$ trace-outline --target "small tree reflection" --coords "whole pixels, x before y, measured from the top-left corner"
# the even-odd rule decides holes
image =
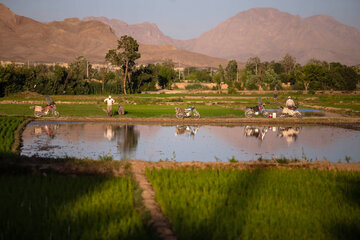
[[[138,139],[140,135],[139,131],[136,130],[134,125],[115,125],[117,126],[113,126],[114,139],[115,138],[116,139],[117,147],[118,151],[122,153],[127,154],[137,149]]]

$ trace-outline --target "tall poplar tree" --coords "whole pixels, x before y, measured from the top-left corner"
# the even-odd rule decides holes
[[[138,51],[139,46],[136,40],[134,39],[130,36],[124,35],[118,41],[118,45],[116,49],[109,50],[105,57],[106,61],[107,61],[114,65],[121,67],[123,74],[123,82],[124,94],[126,94],[126,85],[128,79],[130,81],[130,75],[132,71],[133,66],[135,66],[135,60],[141,57],[140,53]]]

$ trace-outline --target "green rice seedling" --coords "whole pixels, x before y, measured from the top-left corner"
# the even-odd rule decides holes
[[[360,172],[327,171],[300,169],[286,170],[274,169],[239,170],[199,169],[152,169],[145,172],[156,193],[156,198],[164,213],[171,221],[179,239],[334,239],[360,239],[360,201],[359,197],[360,189]]]
[[[14,132],[25,119],[26,118],[20,117],[6,117],[0,116],[0,153],[3,152],[11,152],[11,147],[14,142]]]
[[[130,178],[90,177],[37,176],[2,176],[0,178],[1,197],[0,202],[0,239],[117,239],[149,239],[152,235],[144,224],[134,205],[134,184]]]
[[[112,157],[111,152],[107,153],[109,154],[102,153],[104,154],[98,156],[98,159],[101,161],[106,161],[104,162],[109,161],[113,161],[113,155]]]
[[[239,161],[235,159],[235,156],[232,156],[232,158],[230,158],[227,160],[231,163],[236,163]]]
[[[0,114],[2,115],[21,116],[33,116],[34,114],[34,109],[30,109],[31,104],[0,104]]]

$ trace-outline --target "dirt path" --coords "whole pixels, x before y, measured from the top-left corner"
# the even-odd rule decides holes
[[[145,175],[145,171],[146,167],[144,163],[135,161],[131,163],[132,171],[136,180],[139,184],[140,188],[142,189],[142,193],[143,203],[147,210],[150,212],[151,216],[149,223],[150,224],[155,227],[161,238],[165,240],[175,240],[177,239],[172,229],[172,226],[170,222],[163,214],[159,205],[155,200],[155,193],[151,185],[147,179]]]

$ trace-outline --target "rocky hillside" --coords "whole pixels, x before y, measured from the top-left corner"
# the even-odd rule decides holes
[[[234,58],[241,61],[246,61],[249,57],[258,56],[263,60],[278,60],[287,53],[293,55],[301,63],[305,63],[312,58],[329,61],[338,61],[343,63],[352,65],[360,63],[360,32],[355,28],[340,23],[332,17],[324,15],[319,15],[307,18],[303,18],[286,13],[275,9],[267,8],[258,8],[239,13],[235,16],[228,19],[209,31],[203,34],[198,38],[185,41],[181,47],[188,50],[205,54],[229,59]]]
[[[296,57],[297,61],[303,64],[312,58],[329,61],[338,61],[347,64],[352,65],[360,63],[360,32],[356,28],[345,25],[337,21],[332,17],[325,15],[320,15],[304,18],[286,13],[273,8],[256,8],[241,12],[221,23],[214,28],[204,33],[198,38],[184,41],[173,39],[163,34],[155,24],[144,23],[140,24],[130,25],[118,20],[110,20],[104,17],[98,18],[91,17],[87,20],[97,20],[110,25],[118,36],[126,34],[132,36],[142,43],[157,45],[163,44],[172,45],[178,48],[211,56],[229,59],[235,59],[244,62],[250,57],[256,56],[260,57],[262,61],[278,60],[288,53]]]
[[[79,56],[84,56],[93,63],[104,63],[107,51],[116,47],[118,38],[111,27],[99,21],[91,20],[84,21],[77,18],[72,18],[61,21],[55,21],[48,23],[39,22],[29,18],[17,15],[4,5],[0,3],[0,60],[23,61],[51,63],[56,62],[70,62]],[[215,58],[196,53],[192,53],[184,50],[179,50],[170,46],[155,46],[147,44],[140,44],[140,52],[142,56],[138,61],[143,64],[160,62],[170,59],[182,66],[216,67],[220,64],[226,65],[227,61],[223,59]]]

